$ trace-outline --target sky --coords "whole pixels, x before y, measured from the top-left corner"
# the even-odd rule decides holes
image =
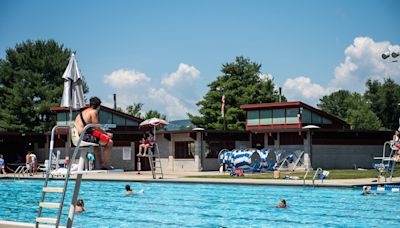
[[[117,106],[124,108],[135,103],[143,103],[142,111],[155,110],[167,115],[167,120],[186,119],[188,113],[197,115],[199,109],[196,105],[208,91],[208,84],[221,75],[222,64],[234,62],[236,56],[243,56],[262,65],[260,77],[272,79],[276,87],[282,87],[282,92],[289,101],[301,101],[315,107],[322,97],[340,89],[363,93],[367,79],[378,79],[391,78],[400,84],[400,62],[395,62],[390,58],[385,60],[381,58],[382,53],[400,51],[400,0],[340,0],[336,1],[318,0],[201,0],[169,0],[130,0],[88,0],[84,1],[70,0],[0,0],[0,58],[5,59],[5,51],[19,43],[29,40],[53,40],[76,52],[79,67],[89,87],[87,97],[98,96],[106,106],[113,107],[113,93],[117,95]]]

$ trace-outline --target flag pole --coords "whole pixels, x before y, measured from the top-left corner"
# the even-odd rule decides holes
[[[223,94],[222,98],[221,102],[222,101],[221,111],[223,119],[223,128],[224,132],[226,129],[225,114],[225,95]]]

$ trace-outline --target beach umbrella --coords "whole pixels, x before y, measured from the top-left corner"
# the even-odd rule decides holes
[[[147,119],[140,123],[140,127],[148,127],[161,126],[165,126],[169,124],[168,122],[162,119],[156,118],[150,118],[152,119]]]
[[[168,122],[162,119],[156,118],[149,118],[151,119],[147,119],[140,123],[139,127],[153,127],[154,133],[154,139],[156,135],[156,127],[159,126],[165,126],[169,124]]]
[[[72,110],[78,110],[86,106],[85,105],[82,83],[82,77],[74,53],[72,53],[67,67],[62,77],[65,81],[64,80],[64,85],[63,94],[60,107],[66,107],[70,109],[70,122],[72,119]]]

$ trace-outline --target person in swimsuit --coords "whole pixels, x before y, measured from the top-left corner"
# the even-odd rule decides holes
[[[100,155],[100,151],[98,147],[93,148],[96,158],[100,160],[101,165],[101,169],[109,170],[114,168],[110,164],[109,160],[110,154],[113,144],[113,142],[111,138],[113,134],[105,132],[100,126],[96,126],[91,128],[87,129],[83,137],[83,141],[95,143],[104,146],[104,150],[103,159],[101,159]],[[90,106],[81,112],[77,116],[75,120],[75,124],[79,134],[81,134],[84,128],[88,124],[99,124],[98,112],[100,108],[101,100],[97,97],[91,97],[90,100]]]
[[[139,146],[139,154],[138,152],[137,156],[147,156],[147,149],[152,147],[154,144],[154,137],[153,135],[149,130],[143,138],[142,137],[141,144]],[[142,153],[143,150],[143,155]]]
[[[28,173],[31,177],[32,175],[32,164],[31,151],[28,151],[26,155],[26,167],[28,171]]]
[[[2,171],[3,174],[7,174],[5,170],[5,162],[3,158],[3,156],[4,155],[0,154],[0,175]]]
[[[278,204],[278,205],[274,207],[279,208],[288,208],[287,203],[286,205],[286,200],[285,199],[281,199]]]
[[[134,194],[133,190],[131,189],[130,185],[126,185],[125,187],[126,191],[125,195],[130,195]]]
[[[85,211],[84,205],[84,201],[82,199],[78,199],[75,209],[75,212],[78,213]]]

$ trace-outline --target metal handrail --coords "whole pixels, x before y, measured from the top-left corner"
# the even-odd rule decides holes
[[[317,168],[317,169],[313,176],[312,180],[313,188],[315,185],[315,179],[318,174],[318,173],[323,171],[322,168]]]
[[[309,169],[306,169],[306,172],[303,178],[303,186],[305,186],[305,181],[309,172]]]
[[[292,172],[293,170],[294,172],[297,166],[301,161],[301,159],[304,155],[304,151],[302,151],[296,160],[293,166]],[[303,163],[304,165],[304,162]]]
[[[396,161],[393,161],[389,158],[391,158],[395,149],[392,148],[391,143],[393,141],[386,141],[384,144],[382,154],[382,160],[381,164],[384,164],[385,161],[387,161],[387,165],[388,169],[389,169],[391,165],[390,177],[390,181],[392,181],[392,179],[394,171],[396,165]],[[386,145],[388,145],[390,149],[390,153],[388,157],[384,156],[386,155]],[[386,174],[385,176],[385,182],[386,180]],[[388,158],[390,159],[385,159]]]
[[[84,135],[89,128],[97,126],[102,126],[99,124],[87,124],[83,129],[81,133],[78,141],[73,154],[70,160],[71,161],[75,161],[77,155],[79,151],[80,145],[82,141]],[[62,194],[62,198],[60,207],[62,208],[63,206],[64,200],[69,179],[71,173],[71,169],[73,162],[69,162],[67,169],[67,171],[64,184],[64,190]],[[70,223],[72,227],[73,216],[74,214],[75,213],[69,214],[69,219],[71,219],[71,223],[70,221],[68,221],[67,226],[67,228]],[[60,208],[57,218],[57,227],[62,213],[62,211]],[[71,202],[75,205],[77,203],[75,202]],[[69,126],[70,128],[72,127],[70,126]]]

